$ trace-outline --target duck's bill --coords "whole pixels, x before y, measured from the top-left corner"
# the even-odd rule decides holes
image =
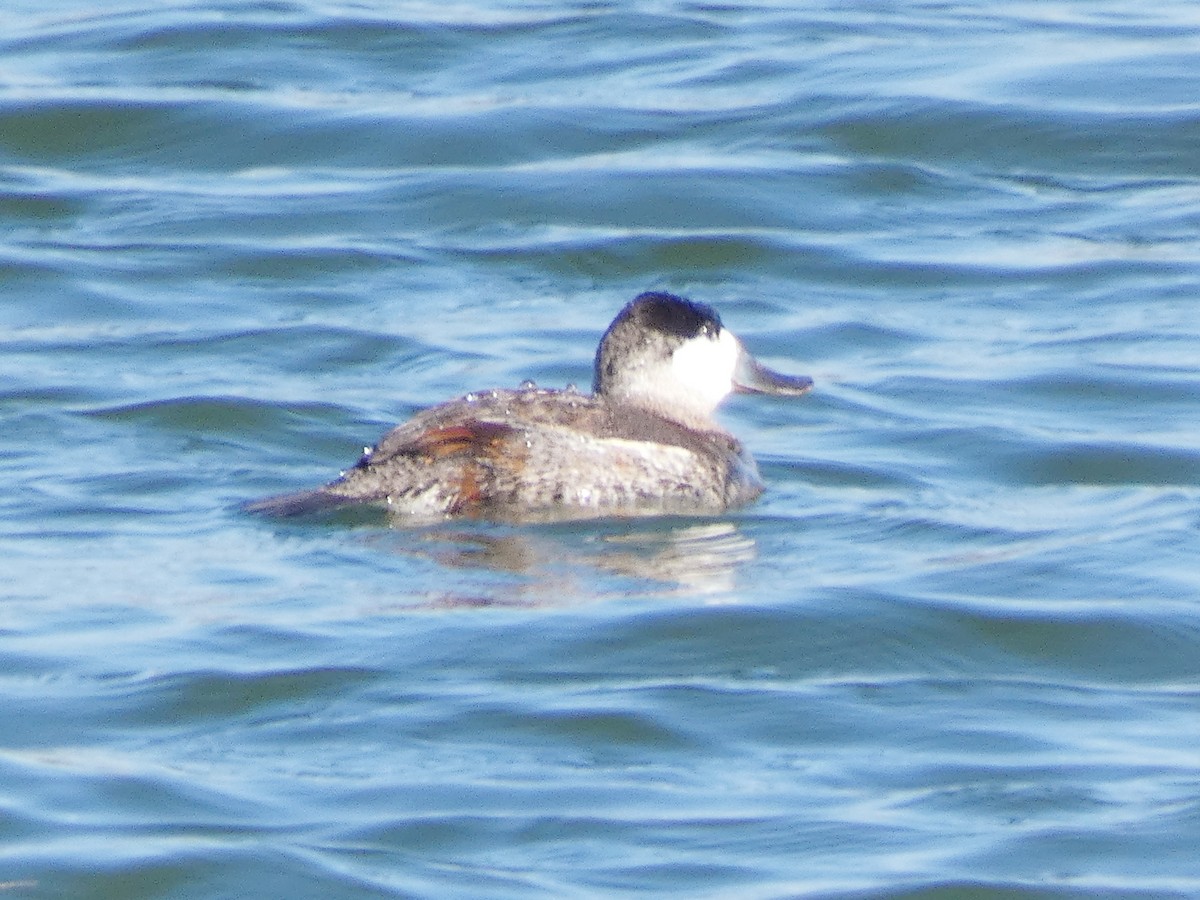
[[[734,375],[734,389],[740,393],[781,395],[779,396],[800,396],[813,388],[812,378],[805,376],[791,376],[778,373],[758,363],[752,356],[743,352]]]

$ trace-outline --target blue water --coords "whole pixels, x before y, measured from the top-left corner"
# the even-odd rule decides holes
[[[63,0],[7,4],[0,25],[0,897],[875,897],[898,898],[1187,897],[1200,895],[1200,14],[1193,2],[705,4],[432,4],[177,2],[138,7]],[[466,524],[403,531],[371,515],[287,525],[242,514],[241,501],[325,482],[416,409],[467,391],[520,383],[587,386],[597,336],[628,298],[655,287],[709,302],[764,362],[817,381],[805,399],[734,398],[722,419],[756,454],[769,490],[755,507],[720,517],[517,527]]]

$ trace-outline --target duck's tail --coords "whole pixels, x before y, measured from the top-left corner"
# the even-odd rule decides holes
[[[329,512],[360,501],[348,496],[331,491],[327,486],[310,490],[272,496],[242,504],[242,510],[249,513],[281,518],[311,516]]]

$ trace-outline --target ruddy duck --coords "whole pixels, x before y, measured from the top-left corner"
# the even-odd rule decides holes
[[[248,505],[251,511],[284,516],[308,514],[353,504],[380,504],[401,521],[424,522],[455,516],[510,521],[552,520],[615,516],[717,513],[755,499],[764,490],[755,463],[739,441],[712,420],[717,405],[732,391],[797,396],[812,389],[811,378],[780,375],[758,364],[724,326],[714,308],[666,293],[642,293],[622,310],[604,333],[595,357],[593,393],[540,389],[529,383],[518,389],[472,393],[422,412],[390,432],[337,480],[314,490],[268,498]]]

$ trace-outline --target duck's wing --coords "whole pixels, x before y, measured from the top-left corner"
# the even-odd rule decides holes
[[[492,468],[511,454],[507,449],[519,436],[520,429],[508,424],[463,414],[456,401],[427,411],[387,433],[375,447],[367,450],[355,465],[330,484],[315,489],[269,497],[245,506],[251,512],[282,517],[317,515],[350,505],[383,504],[410,515],[433,518],[466,513],[484,502]]]

